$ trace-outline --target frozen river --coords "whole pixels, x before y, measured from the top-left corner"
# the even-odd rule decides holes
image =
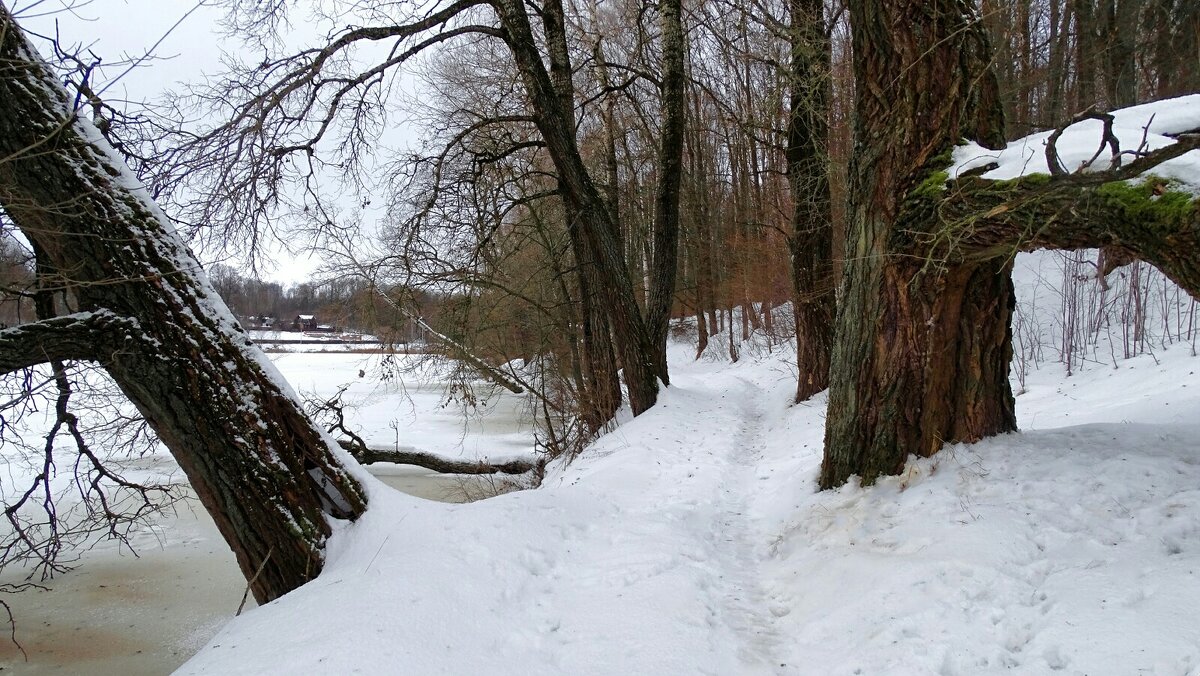
[[[44,584],[48,590],[3,595],[17,621],[17,638],[28,657],[28,662],[11,642],[0,638],[0,669],[6,674],[118,674],[126,676],[170,673],[210,639],[237,610],[246,586],[228,547],[203,509],[193,500],[182,503],[174,515],[134,536],[138,557],[105,541],[84,554],[78,569]],[[443,406],[442,385],[436,382],[405,386],[395,380],[381,384],[372,377],[379,358],[345,354],[273,354],[286,377],[301,391],[328,398],[348,383],[344,400],[354,408],[347,414],[351,424],[373,445],[390,446],[395,444],[454,457],[507,456],[529,453],[533,435],[520,424],[521,401],[510,395],[489,402],[486,415],[465,419],[456,404]],[[467,493],[479,493],[478,484],[408,466],[382,465],[370,468],[384,482],[413,496],[442,501],[462,501]],[[22,582],[23,572],[12,570],[0,574],[0,583]],[[146,461],[170,469],[170,458],[157,457]]]

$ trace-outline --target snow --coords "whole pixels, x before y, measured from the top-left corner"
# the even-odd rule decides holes
[[[1171,136],[1200,129],[1200,93],[1113,111],[1113,134],[1119,138],[1121,151],[1156,150],[1177,142]],[[1043,131],[1013,141],[1002,151],[992,151],[971,141],[955,149],[949,175],[953,178],[965,172],[994,163],[999,166],[982,174],[987,179],[1005,180],[1036,173],[1049,174],[1044,148],[1053,131]],[[1076,171],[1096,154],[1101,145],[1103,126],[1101,121],[1088,119],[1067,128],[1056,143],[1056,149],[1065,168],[1070,172]],[[1200,151],[1194,150],[1159,165],[1150,172],[1160,177],[1173,179],[1194,189],[1200,189]],[[1111,168],[1111,155],[1106,147],[1087,171],[1102,171]],[[1122,160],[1127,164],[1132,158],[1126,155]]]
[[[298,348],[292,347],[298,341],[302,341],[306,345],[313,343],[332,343],[328,347],[340,350],[363,350],[363,343],[381,343],[377,336],[353,332],[315,331],[304,332],[266,329],[250,329],[246,332],[252,342],[274,350],[286,349],[288,351],[313,351],[311,347]]]
[[[480,406],[472,407],[447,399],[445,374],[437,372],[436,366],[397,377],[380,378],[385,369],[416,367],[417,356],[343,353],[283,353],[270,355],[275,366],[300,393],[327,401],[345,387],[341,400],[345,407],[346,424],[372,447],[421,451],[448,458],[501,462],[516,458],[530,458],[534,453],[533,427],[523,423],[524,400],[504,390],[493,392]]]
[[[672,384],[656,407],[598,440],[572,466],[553,468],[542,488],[463,505],[436,505],[372,486],[370,511],[331,538],[326,569],[314,583],[234,620],[178,673],[188,674],[345,673],[633,674],[968,674],[1021,673],[1194,675],[1200,673],[1200,486],[1199,363],[1186,345],[1066,377],[1056,364],[1031,373],[1017,404],[1024,432],[952,447],[872,486],[816,492],[825,400],[790,406],[794,377],[780,353],[732,364],[690,360],[690,345],[672,346]]]

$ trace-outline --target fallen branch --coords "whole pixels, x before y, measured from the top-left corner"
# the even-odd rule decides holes
[[[425,452],[398,450],[374,449],[350,440],[342,439],[337,442],[362,464],[370,464],[382,462],[413,465],[441,473],[478,475],[499,473],[514,475],[541,469],[543,462],[524,459],[514,459],[499,463],[492,463],[485,460],[474,461],[449,459]]]
[[[362,464],[372,464],[380,462],[414,465],[441,473],[475,475],[503,473],[512,475],[521,474],[536,470],[540,473],[544,468],[545,460],[514,459],[501,463],[491,463],[484,460],[471,461],[449,459],[425,452],[370,448],[362,437],[347,427],[344,412],[344,407],[340,399],[348,386],[344,386],[326,402],[311,398],[307,400],[307,404],[313,413],[322,412],[333,416],[327,428],[327,432],[345,435],[336,442]]]

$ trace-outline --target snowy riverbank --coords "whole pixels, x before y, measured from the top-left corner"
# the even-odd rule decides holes
[[[73,673],[149,676],[172,671],[206,643],[236,613],[246,585],[228,546],[195,500],[184,502],[172,513],[135,532],[131,540],[138,554],[103,539],[81,557],[77,569],[43,584],[48,590],[3,595],[16,620],[16,637],[28,658],[9,640],[0,640],[0,672],[29,675]],[[298,391],[327,400],[346,384],[347,419],[370,443],[390,448],[398,437],[404,446],[453,458],[504,457],[527,455],[532,447],[531,431],[520,423],[520,400],[506,393],[496,396],[480,414],[464,417],[461,407],[447,402],[437,372],[424,371],[420,378],[376,380],[383,355],[321,353],[272,355],[272,359]],[[487,494],[489,478],[458,478],[407,466],[380,464],[370,468],[387,485],[428,500],[455,501]],[[184,479],[171,457],[162,449],[156,454],[121,463],[128,476],[173,483]],[[20,485],[27,466],[14,462],[0,465],[6,490]],[[0,584],[22,583],[28,571],[13,567],[0,574]],[[70,503],[69,472],[59,472],[59,480]]]
[[[434,505],[372,484],[372,507],[365,519],[335,536],[326,570],[315,583],[233,621],[180,671],[189,674],[341,673],[682,674],[985,674],[989,673],[1194,674],[1200,667],[1200,624],[1193,612],[1200,598],[1200,424],[1200,363],[1185,346],[1065,377],[1055,364],[1030,374],[1017,408],[1026,432],[950,449],[872,488],[815,492],[822,437],[823,401],[789,407],[794,380],[781,357],[735,364],[690,361],[686,347],[673,351],[673,384],[657,407],[600,440],[572,466],[553,470],[543,488],[467,505]]]

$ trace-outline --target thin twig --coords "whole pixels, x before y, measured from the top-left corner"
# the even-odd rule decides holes
[[[273,546],[272,546],[254,574],[247,582],[243,597],[235,615],[235,617],[240,615],[248,599],[252,586],[256,581],[263,571],[273,551]]]

